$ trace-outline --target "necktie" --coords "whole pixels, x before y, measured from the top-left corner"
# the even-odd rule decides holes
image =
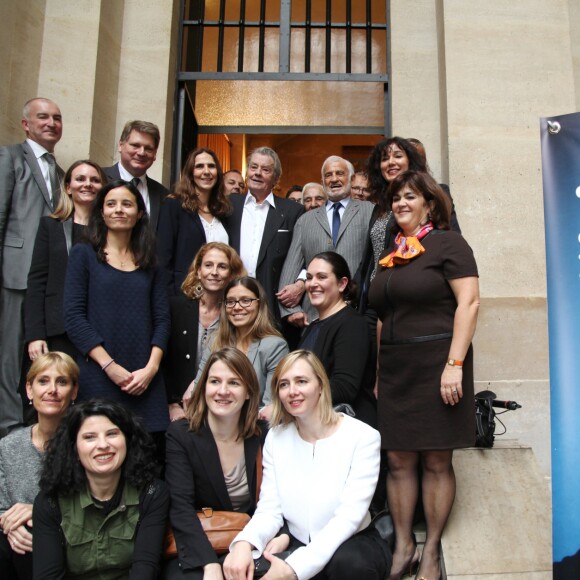
[[[48,164],[49,174],[49,178],[51,186],[50,196],[53,209],[55,207],[59,197],[59,190],[60,186],[58,176],[56,170],[56,163],[55,158],[53,154],[47,152],[43,155]]]
[[[332,235],[333,245],[336,247],[338,235],[340,227],[341,221],[339,210],[341,206],[340,202],[333,203]]]
[[[135,177],[131,180],[131,182],[139,191],[139,184],[140,186],[141,181],[139,178]]]

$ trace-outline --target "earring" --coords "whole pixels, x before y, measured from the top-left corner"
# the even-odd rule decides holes
[[[75,399],[72,399],[71,402],[71,406],[74,406],[75,404]]]
[[[204,291],[204,289],[202,285],[198,282],[194,288],[194,296],[197,300],[198,299],[203,295]]]
[[[32,405],[33,403],[32,398],[30,398],[29,401],[29,405]]]

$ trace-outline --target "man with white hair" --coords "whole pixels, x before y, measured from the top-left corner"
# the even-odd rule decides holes
[[[302,193],[302,201],[305,211],[309,211],[325,204],[328,198],[321,184],[312,182],[303,186]]]
[[[338,156],[330,156],[324,162],[322,168],[322,180],[328,200],[325,205],[307,212],[297,221],[289,251],[285,261],[280,280],[280,290],[277,295],[282,316],[287,318],[288,323],[301,328],[310,322],[316,314],[306,297],[301,308],[300,301],[304,293],[305,284],[300,274],[316,254],[330,250],[341,254],[345,259],[353,276],[360,263],[368,235],[369,222],[374,206],[371,202],[351,199],[351,180],[355,170],[350,162]]]

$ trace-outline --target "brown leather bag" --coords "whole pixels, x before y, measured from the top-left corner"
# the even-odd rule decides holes
[[[204,507],[197,514],[203,529],[213,548],[217,554],[223,554],[228,552],[230,544],[250,520],[250,516],[242,512],[213,510],[211,507]],[[164,548],[163,553],[165,559],[170,559],[177,556],[177,549],[173,532],[170,526],[168,525],[164,542]],[[257,478],[256,481],[256,499],[258,499],[261,486],[262,476],[262,449],[259,445],[256,463]]]

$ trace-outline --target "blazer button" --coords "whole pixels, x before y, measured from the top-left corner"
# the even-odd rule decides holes
[[[190,359],[190,355],[188,354],[187,353],[185,357],[187,358],[185,359]]]
[[[187,330],[184,330],[183,333],[185,336],[187,334]]]

